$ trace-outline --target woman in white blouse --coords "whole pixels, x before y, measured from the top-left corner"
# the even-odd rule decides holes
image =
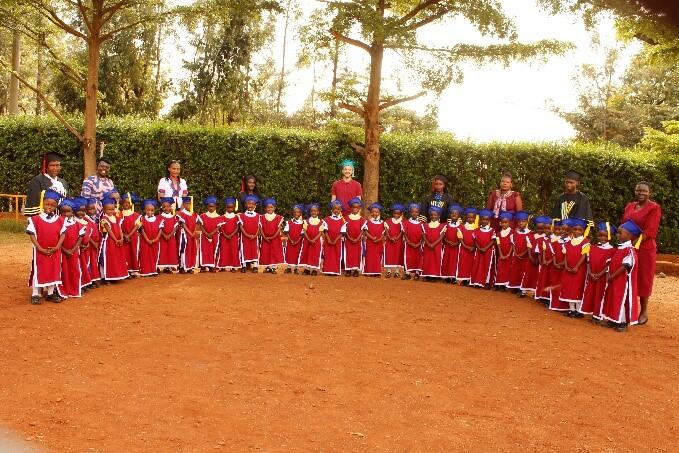
[[[180,178],[181,168],[180,162],[177,160],[170,160],[166,168],[166,176],[159,181],[158,188],[158,199],[165,197],[172,197],[175,201],[176,209],[180,209],[182,205],[182,197],[188,196],[188,187],[186,181],[182,178]]]

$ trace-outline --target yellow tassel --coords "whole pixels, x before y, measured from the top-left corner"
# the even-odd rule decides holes
[[[131,193],[129,192],[127,192],[127,196],[131,206],[131,211],[134,211],[135,209],[134,204],[131,197]]]
[[[236,198],[235,207],[235,212],[238,212],[239,206],[239,200],[240,199]]]
[[[634,244],[635,249],[639,249],[641,243],[643,238],[643,234],[640,234],[637,240]]]
[[[611,238],[611,232],[610,223],[608,222],[605,223],[606,227],[607,234],[607,238],[610,242]]]
[[[476,215],[475,218],[474,224],[477,229],[479,225],[479,215]]]
[[[46,191],[44,190],[42,190],[40,195],[40,199],[39,204],[40,213],[43,213],[44,211],[43,202],[44,204],[44,196]]]
[[[192,215],[193,213],[193,196],[188,197],[190,198],[189,211]]]
[[[593,223],[592,221],[588,221],[587,226],[584,233],[584,237],[588,237],[591,229],[591,227]]]

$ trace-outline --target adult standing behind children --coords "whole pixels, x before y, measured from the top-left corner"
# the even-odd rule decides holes
[[[345,217],[351,213],[351,208],[349,205],[349,201],[354,198],[362,199],[363,194],[361,184],[354,179],[355,165],[352,160],[347,159],[341,162],[341,168],[342,178],[333,183],[331,189],[331,201],[339,200],[342,204],[342,213]]]
[[[113,181],[109,178],[111,166],[111,161],[105,157],[100,157],[98,161],[95,175],[91,175],[84,179],[81,190],[81,196],[85,198],[93,198],[97,200],[97,212],[101,212],[102,208],[101,202],[106,194],[115,188]]]
[[[251,174],[244,176],[241,180],[241,190],[238,195],[238,207],[237,212],[246,212],[245,203],[246,197],[253,196],[257,198],[256,207],[254,212],[261,214],[263,213],[263,208],[262,204],[264,200],[264,196],[259,191],[258,182],[255,176]]]
[[[183,201],[182,198],[188,196],[188,188],[186,180],[180,177],[181,171],[181,165],[178,160],[172,159],[166,164],[166,176],[159,181],[158,188],[158,198],[159,202],[163,198],[173,198],[175,203],[176,209],[179,210],[182,206]]]
[[[578,172],[574,170],[570,170],[565,174],[564,192],[560,195],[551,212],[551,217],[555,219],[564,219],[573,218],[586,220],[591,224],[593,217],[588,197],[578,190],[579,185],[582,175]]]
[[[68,185],[66,181],[59,177],[61,170],[61,163],[64,156],[61,154],[52,152],[44,154],[42,158],[41,173],[33,178],[30,182],[27,189],[27,197],[23,212],[24,216],[33,216],[41,213],[41,209],[40,202],[43,191],[50,189],[60,194],[65,197],[68,191]]]
[[[421,209],[419,220],[429,222],[429,211],[431,207],[439,208],[447,215],[448,210],[450,205],[454,204],[453,198],[447,191],[449,182],[448,177],[438,174],[433,177],[431,185],[431,192],[422,198],[420,203]]]
[[[523,211],[523,202],[520,193],[513,190],[512,174],[505,171],[502,175],[499,188],[491,191],[488,196],[486,208],[493,211],[493,216],[490,224],[497,230],[499,230],[499,215],[504,212],[510,212],[514,214],[519,211]]]

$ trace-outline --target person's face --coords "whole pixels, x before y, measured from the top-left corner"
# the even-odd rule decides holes
[[[115,205],[111,204],[106,204],[103,208],[104,213],[109,216],[113,216],[115,213]]]
[[[571,228],[571,232],[574,238],[575,237],[576,238],[582,236],[584,232],[584,229],[580,226],[576,225]]]
[[[256,207],[256,203],[253,201],[246,201],[245,204],[246,210],[250,211],[254,211]]]
[[[649,199],[650,195],[650,188],[645,184],[637,184],[635,188],[635,195],[638,202],[642,204],[644,203]]]
[[[348,179],[352,177],[354,169],[350,166],[344,166],[342,169],[342,173],[343,177]]]
[[[230,203],[226,205],[226,212],[229,213],[233,213],[235,210],[235,204],[231,203]]]
[[[522,229],[526,228],[527,224],[528,224],[528,220],[524,219],[525,220],[518,220],[517,223],[518,228]]]
[[[48,214],[53,214],[56,210],[57,206],[57,202],[51,199],[44,199],[43,202],[43,211]]]
[[[604,243],[608,242],[608,235],[607,231],[601,230],[600,229],[597,233],[597,238],[599,243]]]
[[[481,216],[483,217],[480,217],[480,225],[485,226],[489,225],[490,223],[490,217],[485,216]]]
[[[565,182],[565,191],[568,193],[573,193],[577,190],[578,184],[578,182],[572,179],[566,179]]]
[[[507,191],[511,189],[512,187],[512,182],[511,178],[504,176],[506,177],[502,177],[500,183],[500,188],[502,192]]]
[[[319,208],[315,206],[314,206],[310,208],[310,213],[311,217],[318,217],[319,213]]]
[[[168,202],[164,202],[163,204],[162,202],[162,211],[165,213],[171,213],[172,211],[172,204]]]
[[[392,213],[392,217],[395,219],[397,219],[401,218],[403,214],[402,211],[398,210],[394,210]]]
[[[253,178],[249,178],[246,182],[247,189],[249,192],[253,192],[255,190],[256,186],[256,180]]]
[[[86,215],[86,208],[83,206],[77,210],[75,214],[76,218],[81,219]]]
[[[267,204],[265,208],[266,213],[269,214],[273,214],[275,211],[275,206],[271,204]]]
[[[541,234],[544,232],[544,224],[539,223],[535,225],[535,229],[536,233]]]
[[[411,208],[409,212],[410,212],[410,217],[414,219],[418,217],[420,213],[418,208],[414,207],[412,208]]]
[[[542,233],[546,235],[550,234],[552,230],[552,225],[550,224],[543,224],[543,226]]]
[[[336,217],[337,216],[341,215],[342,209],[341,211],[341,207],[337,205],[333,205],[332,210],[332,215],[333,213]]]
[[[132,204],[130,200],[129,199],[125,199],[123,200],[122,201],[122,206],[124,210],[128,210],[132,208]]]
[[[89,204],[91,205],[87,205],[86,210],[87,215],[91,216],[92,218],[97,212],[97,208],[95,204]]]
[[[71,218],[73,215],[73,211],[71,207],[69,206],[60,206],[59,211],[60,211],[60,215],[66,218]]]
[[[181,166],[179,162],[173,162],[167,168],[169,173],[172,178],[178,178],[181,172]]]
[[[107,162],[100,161],[97,166],[97,172],[98,176],[103,177],[108,177],[108,176],[110,172],[110,164],[106,163]]]
[[[508,219],[502,219],[500,222],[500,227],[501,225],[502,229],[506,229],[509,228],[510,223]]]
[[[442,193],[444,191],[445,185],[442,180],[435,179],[433,182],[433,187],[434,191],[438,193]]]
[[[380,217],[381,213],[379,209],[375,208],[372,208],[370,211],[370,213],[373,218],[377,218]]]
[[[470,213],[466,215],[466,222],[470,224],[475,223],[476,219],[476,214]]]
[[[562,227],[557,225],[554,226],[554,232],[553,230],[554,235],[559,236],[561,236],[562,232]]]
[[[564,225],[561,228],[561,237],[564,238],[569,237],[571,232],[570,226]]]
[[[59,161],[50,161],[52,162],[48,162],[47,166],[46,171],[49,176],[53,178],[57,177],[60,173],[61,169],[61,162]]]
[[[353,206],[352,204],[351,210],[352,214],[357,214],[360,212],[361,208],[362,207],[358,204],[354,204]]]
[[[300,218],[303,214],[301,209],[299,208],[294,208],[293,211],[293,216],[296,218]]]
[[[453,221],[457,221],[459,219],[460,215],[460,213],[456,210],[452,210],[449,215],[449,219]]]
[[[144,211],[145,215],[149,217],[153,216],[155,213],[155,209],[153,205],[149,204],[145,206]]]
[[[431,211],[430,211],[429,215],[432,222],[435,222],[439,220],[440,216],[438,212],[433,210]]]
[[[617,231],[616,235],[619,243],[628,242],[626,241],[630,241],[634,238],[630,232],[623,228],[619,228]]]
[[[208,203],[207,206],[207,210],[212,213],[216,211],[216,207],[217,207],[215,203]]]

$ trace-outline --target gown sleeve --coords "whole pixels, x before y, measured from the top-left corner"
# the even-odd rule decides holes
[[[580,193],[579,199],[577,205],[578,208],[577,211],[573,217],[575,217],[592,222],[593,217],[590,205],[589,200],[584,194]]]
[[[23,214],[27,216],[32,216],[40,213],[40,198],[42,190],[42,187],[40,182],[40,178],[37,176],[31,180],[27,189],[27,196],[24,208]]]

